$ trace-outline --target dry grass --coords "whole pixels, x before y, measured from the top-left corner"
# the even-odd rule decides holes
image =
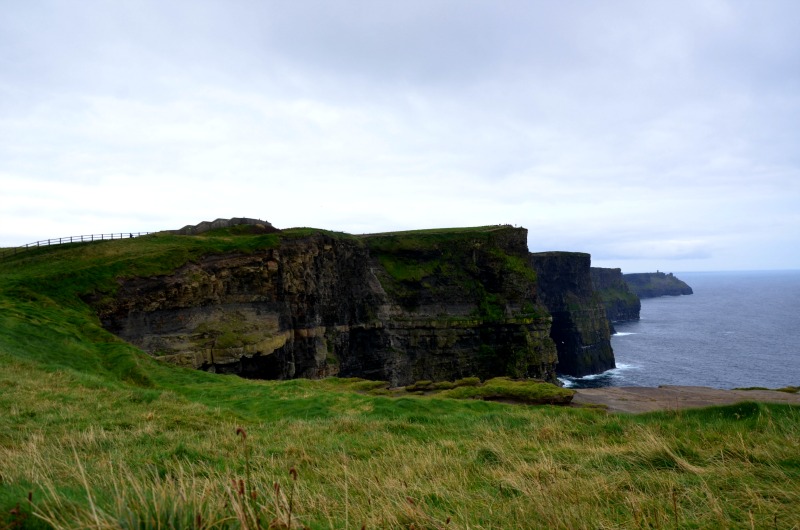
[[[30,485],[34,490],[34,515],[55,528],[287,528],[291,521],[292,528],[645,528],[700,527],[704,528],[771,527],[776,517],[781,528],[800,525],[796,509],[800,496],[793,468],[780,464],[798,455],[798,410],[785,407],[758,407],[754,426],[702,429],[702,422],[676,416],[650,421],[611,417],[595,412],[491,406],[484,419],[474,421],[467,432],[442,429],[435,421],[374,419],[362,413],[322,420],[290,419],[247,427],[246,447],[236,425],[222,421],[208,408],[178,401],[173,407],[159,398],[149,410],[137,404],[127,411],[137,418],[126,430],[90,425],[83,429],[30,430],[18,438],[24,443],[0,446],[0,472],[6,482]],[[176,419],[187,412],[198,420],[192,427],[174,425]],[[146,437],[161,439],[160,443],[142,447]],[[166,453],[157,452],[163,446],[174,448]],[[297,469],[296,482],[289,472]]]

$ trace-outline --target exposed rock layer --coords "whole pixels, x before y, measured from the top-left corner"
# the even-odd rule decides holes
[[[538,274],[538,289],[542,299],[554,319],[550,334],[558,350],[558,372],[566,375],[581,376],[602,372],[615,367],[614,355],[610,342],[610,328],[600,296],[593,291],[590,273],[590,255],[585,253],[565,252],[530,253],[530,262]]]
[[[641,303],[637,295],[630,290],[619,268],[604,268],[592,267],[590,271],[593,288],[600,297],[605,308],[609,323],[639,320],[640,316]]]
[[[639,298],[650,298],[668,295],[673,296],[693,294],[692,288],[671,273],[656,272],[654,273],[638,273],[624,274],[623,277],[630,288]]]
[[[99,296],[94,300],[101,320],[108,329],[152,354],[185,366],[262,378],[319,377],[329,375],[354,376],[386,380],[397,386],[424,379],[441,380],[476,375],[485,378],[503,375],[535,377],[555,382],[556,348],[549,336],[551,319],[537,295],[535,274],[527,263],[527,230],[503,226],[475,232],[447,233],[426,232],[358,237],[323,234],[279,238],[277,246],[245,254],[208,255],[165,276],[124,280],[112,300]]]

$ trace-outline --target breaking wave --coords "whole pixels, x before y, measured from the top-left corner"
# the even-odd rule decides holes
[[[621,386],[624,382],[626,372],[639,369],[640,366],[632,364],[618,363],[616,368],[608,370],[599,374],[593,374],[581,377],[576,377],[565,375],[558,376],[559,382],[560,380],[565,388],[594,388],[614,386]]]

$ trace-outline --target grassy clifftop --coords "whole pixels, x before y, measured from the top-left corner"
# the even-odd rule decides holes
[[[600,410],[529,406],[406,392],[400,397],[385,395],[380,383],[351,380],[253,381],[178,368],[158,363],[105,331],[80,296],[96,290],[114,290],[116,277],[163,274],[206,252],[248,251],[279,243],[281,237],[307,237],[308,230],[275,235],[212,233],[196,237],[160,236],[35,250],[0,263],[0,479],[0,528],[267,528],[405,528],[790,527],[800,525],[796,507],[800,501],[800,411],[795,407],[752,404],[690,412],[611,417]]]
[[[383,284],[409,306],[417,305],[422,290],[431,290],[430,295],[440,298],[449,296],[442,290],[447,286],[455,288],[462,294],[472,293],[486,310],[497,318],[502,316],[499,310],[489,312],[487,305],[499,305],[496,294],[486,292],[487,287],[497,291],[503,290],[502,284],[504,280],[511,281],[536,282],[536,272],[526,264],[527,244],[527,231],[504,225],[469,228],[420,230],[365,235],[361,236],[373,255],[389,275],[383,278]]]

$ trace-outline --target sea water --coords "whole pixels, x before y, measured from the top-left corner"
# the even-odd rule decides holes
[[[800,385],[800,271],[760,271],[756,272],[687,272],[674,274],[692,287],[694,294],[643,299],[639,321],[614,324],[617,332],[611,339],[617,368],[600,374],[580,378],[560,377],[565,386],[574,387],[689,385],[727,389],[754,386],[772,388]]]

